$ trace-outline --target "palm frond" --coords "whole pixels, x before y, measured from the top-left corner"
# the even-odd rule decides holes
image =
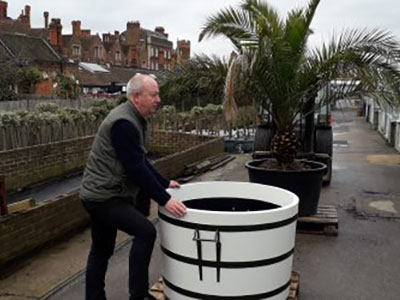
[[[254,32],[254,25],[247,11],[236,9],[231,7],[226,9],[222,10],[213,16],[209,17],[206,22],[201,31],[199,37],[199,42],[206,38],[213,37],[221,36],[226,37],[230,40],[237,49],[240,49],[240,40],[255,40],[256,36]]]
[[[223,108],[224,115],[227,122],[231,130],[235,122],[236,122],[238,110],[237,105],[235,99],[235,83],[239,68],[238,65],[238,60],[234,57],[233,57],[230,64],[225,83],[224,95]]]

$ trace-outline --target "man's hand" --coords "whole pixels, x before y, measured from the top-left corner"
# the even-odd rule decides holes
[[[165,206],[165,209],[172,214],[177,217],[181,217],[185,214],[186,210],[186,208],[184,204],[177,199],[173,197],[171,197],[168,201]]]
[[[180,188],[180,186],[179,182],[172,180],[171,180],[169,184],[169,188]]]

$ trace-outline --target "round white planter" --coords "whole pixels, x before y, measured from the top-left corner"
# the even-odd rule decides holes
[[[238,182],[220,182],[205,182],[182,185],[180,189],[170,189],[169,193],[182,201],[189,207],[184,217],[177,218],[168,213],[163,207],[159,209],[161,235],[161,244],[163,255],[163,276],[165,284],[165,294],[170,300],[200,299],[286,299],[289,291],[299,198],[291,192],[275,187],[252,183]]]

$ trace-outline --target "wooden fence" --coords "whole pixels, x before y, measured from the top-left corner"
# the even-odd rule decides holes
[[[0,151],[8,150],[50,143],[72,139],[79,137],[94,135],[102,120],[98,120],[90,122],[80,121],[79,120],[72,123],[66,123],[54,122],[50,124],[37,124],[33,125],[27,124],[12,124],[0,127]]]
[[[60,107],[67,107],[79,109],[85,108],[89,107],[91,102],[96,100],[85,98],[81,98],[79,99],[28,99],[24,100],[6,101],[0,101],[0,111],[35,111],[36,107],[41,104],[46,104],[53,103]]]
[[[92,107],[92,108],[80,110],[74,110],[68,109],[55,112],[43,112],[19,113],[9,112],[5,114],[0,112],[0,151],[15,149],[67,140],[85,136],[94,135],[109,109],[104,107]],[[163,130],[181,132],[189,132],[202,135],[217,136],[228,134],[228,129],[223,117],[222,113],[211,115],[204,114],[195,118],[185,117],[178,117],[183,114],[176,113],[167,115],[161,112],[149,118],[150,127],[155,130]],[[243,129],[246,134],[250,128],[254,128],[253,115],[251,110],[243,112],[237,126]]]

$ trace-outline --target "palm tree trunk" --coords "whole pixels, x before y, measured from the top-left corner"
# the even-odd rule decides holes
[[[314,146],[314,127],[315,129],[314,120],[314,99],[312,99],[306,102],[303,110],[305,114],[305,125],[304,136],[303,140],[304,152],[307,153],[313,152]]]

